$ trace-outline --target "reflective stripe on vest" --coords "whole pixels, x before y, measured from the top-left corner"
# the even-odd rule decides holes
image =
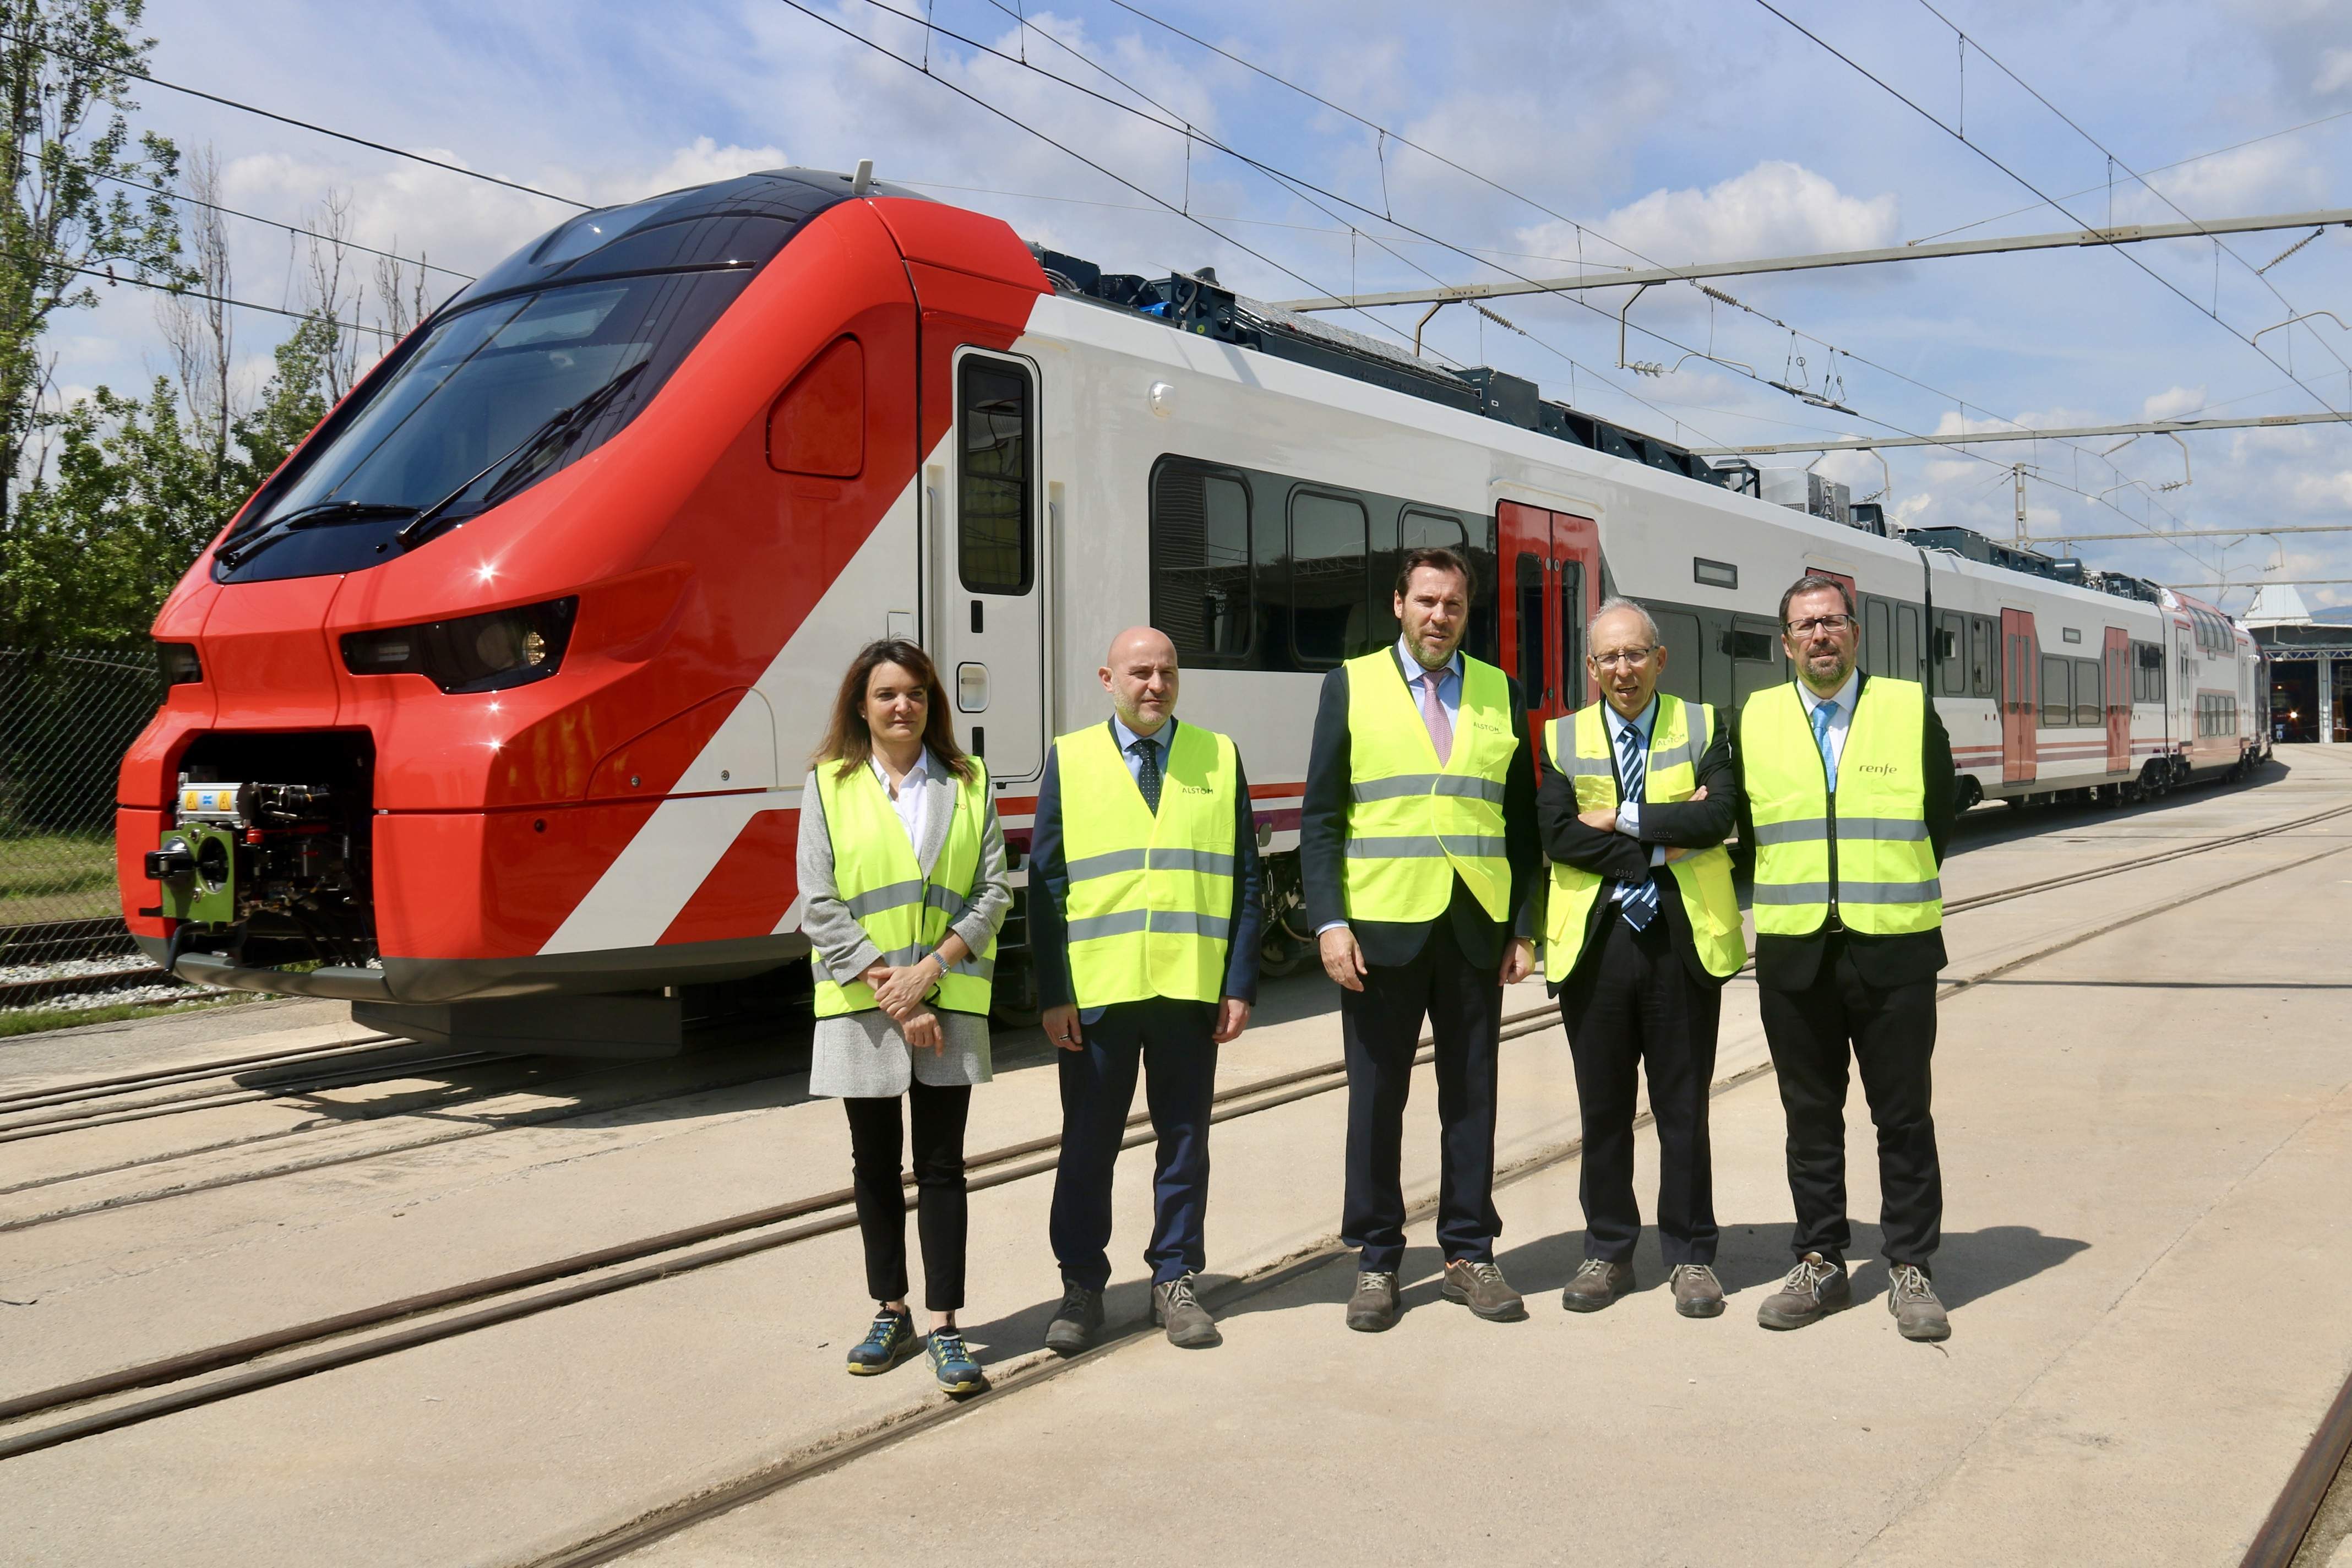
[[[1238,767],[1234,743],[1223,735],[1180,721],[1167,752],[1157,815],[1148,809],[1108,722],[1059,737],[1055,743],[1062,800],[1067,888],[1065,910],[1073,1001],[1084,1009],[1157,997],[1213,1002],[1222,995],[1230,931],[1236,846]]]
[[[930,877],[924,878],[901,819],[871,764],[860,763],[844,779],[837,761],[824,761],[814,771],[834,857],[835,890],[887,965],[902,968],[935,950],[977,889],[984,817],[992,806],[984,766],[977,757],[970,759],[973,778],[956,782],[952,816]],[[949,968],[930,1000],[940,1009],[985,1016],[991,1005],[995,941],[992,935],[986,949]],[[815,1016],[831,1016],[877,1008],[875,994],[861,979],[845,985],[835,983],[812,953]]]
[[[1940,882],[1925,817],[1925,786],[1920,773],[1927,699],[1918,683],[1873,676],[1865,679],[1840,754],[1837,791],[1829,792],[1823,758],[1794,682],[1752,694],[1742,710],[1739,736],[1757,853],[1751,903],[1759,934],[1806,935],[1822,928],[1834,907],[1843,926],[1864,934],[1901,934],[1936,929],[1941,922]]]
[[[1747,950],[1727,850],[1718,845],[1668,864],[1701,963],[1710,974],[1727,978],[1745,963]],[[1643,804],[1685,802],[1696,792],[1696,761],[1704,754],[1717,726],[1713,709],[1661,692],[1649,750]],[[1554,769],[1571,777],[1580,811],[1603,809],[1621,804],[1604,705],[1595,702],[1569,718],[1574,751],[1564,758],[1560,743],[1564,721],[1554,719],[1545,728],[1546,754]],[[1545,976],[1556,984],[1573,972],[1591,928],[1591,905],[1609,885],[1599,874],[1556,862],[1551,865],[1544,957]]]
[[[1492,919],[1502,921],[1509,906],[1510,872],[1505,851],[1503,798],[1520,741],[1512,725],[1507,679],[1498,668],[1465,656],[1451,754],[1441,767],[1413,689],[1402,679],[1393,647],[1348,660],[1350,785],[1343,882],[1345,914],[1351,920],[1400,922],[1434,920],[1446,910],[1457,874]]]

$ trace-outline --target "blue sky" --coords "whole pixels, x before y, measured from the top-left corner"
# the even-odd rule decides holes
[[[933,22],[1015,58],[999,61],[934,32],[929,68],[1209,223],[1176,216],[857,40],[921,58],[925,30],[865,0],[807,0],[856,39],[774,0],[551,5],[152,4],[155,74],[589,201],[613,202],[779,163],[843,169],[871,156],[880,174],[1005,218],[1024,235],[1128,272],[1213,264],[1225,282],[1264,299],[1417,285],[1426,270],[1450,282],[1626,265],[1898,244],[1970,224],[1969,235],[2043,232],[2108,221],[2111,151],[2116,222],[2179,216],[2127,173],[2194,159],[2150,181],[2195,218],[2352,205],[2352,6],[2315,0],[2051,5],[1964,0],[1937,8],[1976,40],[1964,67],[1953,29],[1914,0],[1780,0],[1794,17],[2047,194],[2066,197],[2064,215],[1751,0],[1412,6],[1375,0],[1252,5],[1137,0],[1160,16],[1528,198],[1514,199],[1102,0],[934,0]],[[1839,377],[1849,408],[1915,433],[2213,413],[2280,414],[2352,408],[2352,336],[2324,317],[2261,340],[2293,376],[2238,340],[2296,312],[2335,309],[2352,321],[2352,232],[2336,228],[2258,279],[2252,273],[2308,230],[2234,237],[2134,248],[2185,300],[2115,250],[2056,251],[1723,282],[1746,312],[1678,285],[1649,291],[1633,321],[1777,379]],[[2306,427],[2190,437],[2192,485],[2173,442],[2145,437],[2105,461],[2105,441],[1890,453],[1891,505],[1904,521],[2012,531],[2009,462],[2030,461],[2030,524],[2036,534],[2352,522],[2352,430]],[[475,273],[562,219],[570,209],[148,88],[138,121],[221,158],[228,205],[299,223],[331,189],[350,199],[355,238]],[[1620,291],[1496,303],[1520,336],[1453,306],[1427,331],[1434,352],[1514,371],[1596,413],[1697,445],[1884,433],[1884,426],[1808,406],[1705,358],[1654,379],[1615,370]],[[2352,576],[2352,533],[2083,544],[2086,559],[2170,583]],[[134,384],[168,364],[151,300],[125,289],[55,331],[62,385]],[[1448,244],[1419,243],[1376,217],[1291,189],[1160,127],[1050,80],[1048,70],[1141,108],[1081,54],[1228,145]],[[232,222],[237,295],[274,304],[299,299],[285,233]],[[244,312],[237,347],[256,384],[284,321]],[[1875,458],[1842,454],[1822,465],[1864,495],[1885,482]],[[1674,364],[1681,353],[1635,331],[1627,358]],[[2303,589],[2312,605],[2352,604],[2348,584]],[[1397,310],[1387,329],[1409,335],[1419,309]]]

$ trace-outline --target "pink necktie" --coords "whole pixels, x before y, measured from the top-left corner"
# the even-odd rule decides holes
[[[1443,671],[1424,671],[1423,709],[1427,730],[1442,767],[1449,761],[1452,740],[1452,726],[1439,700],[1439,686]]]

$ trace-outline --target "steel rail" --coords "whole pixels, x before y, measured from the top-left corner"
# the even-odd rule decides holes
[[[656,1281],[848,1229],[857,1223],[854,1209],[776,1230],[775,1226],[851,1205],[855,1190],[845,1188],[558,1259],[0,1401],[0,1422],[23,1420],[98,1399],[193,1378],[343,1334],[551,1283],[561,1288],[422,1323],[41,1427],[0,1434],[1,1461]],[[2352,849],[2348,842],[2217,885],[2205,886],[1939,988],[1939,1000],[2083,943],[2210,896]],[[2350,813],[2349,805],[2283,823],[2004,890],[1948,906],[1956,913],[2282,834]],[[1268,1110],[1345,1086],[1345,1063],[1326,1063],[1235,1086],[1214,1096],[1213,1122]],[[967,1165],[986,1173],[967,1186],[982,1192],[1056,1169],[1059,1136],[1049,1135],[987,1151]],[[1549,1005],[1505,1016],[1503,1039],[1549,1031],[1559,1016]],[[1152,1141],[1148,1110],[1129,1115],[1122,1150]],[[1713,1095],[1770,1069],[1767,1062],[1715,1085]],[[1426,1037],[1415,1055],[1416,1066],[1434,1058]],[[658,1256],[711,1241],[720,1244],[664,1259]],[[902,1178],[908,1208],[915,1204],[912,1175]],[[579,1277],[626,1264],[637,1266],[588,1279]]]

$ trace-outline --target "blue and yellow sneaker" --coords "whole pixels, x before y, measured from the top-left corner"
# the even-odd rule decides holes
[[[892,1312],[886,1310],[877,1315],[866,1338],[848,1352],[846,1370],[853,1375],[873,1375],[886,1373],[917,1354],[922,1341],[915,1330],[911,1312]]]
[[[960,1332],[950,1328],[932,1332],[928,1341],[929,1356],[936,1377],[942,1390],[952,1395],[974,1394],[987,1391],[989,1385],[985,1376],[967,1348]]]

